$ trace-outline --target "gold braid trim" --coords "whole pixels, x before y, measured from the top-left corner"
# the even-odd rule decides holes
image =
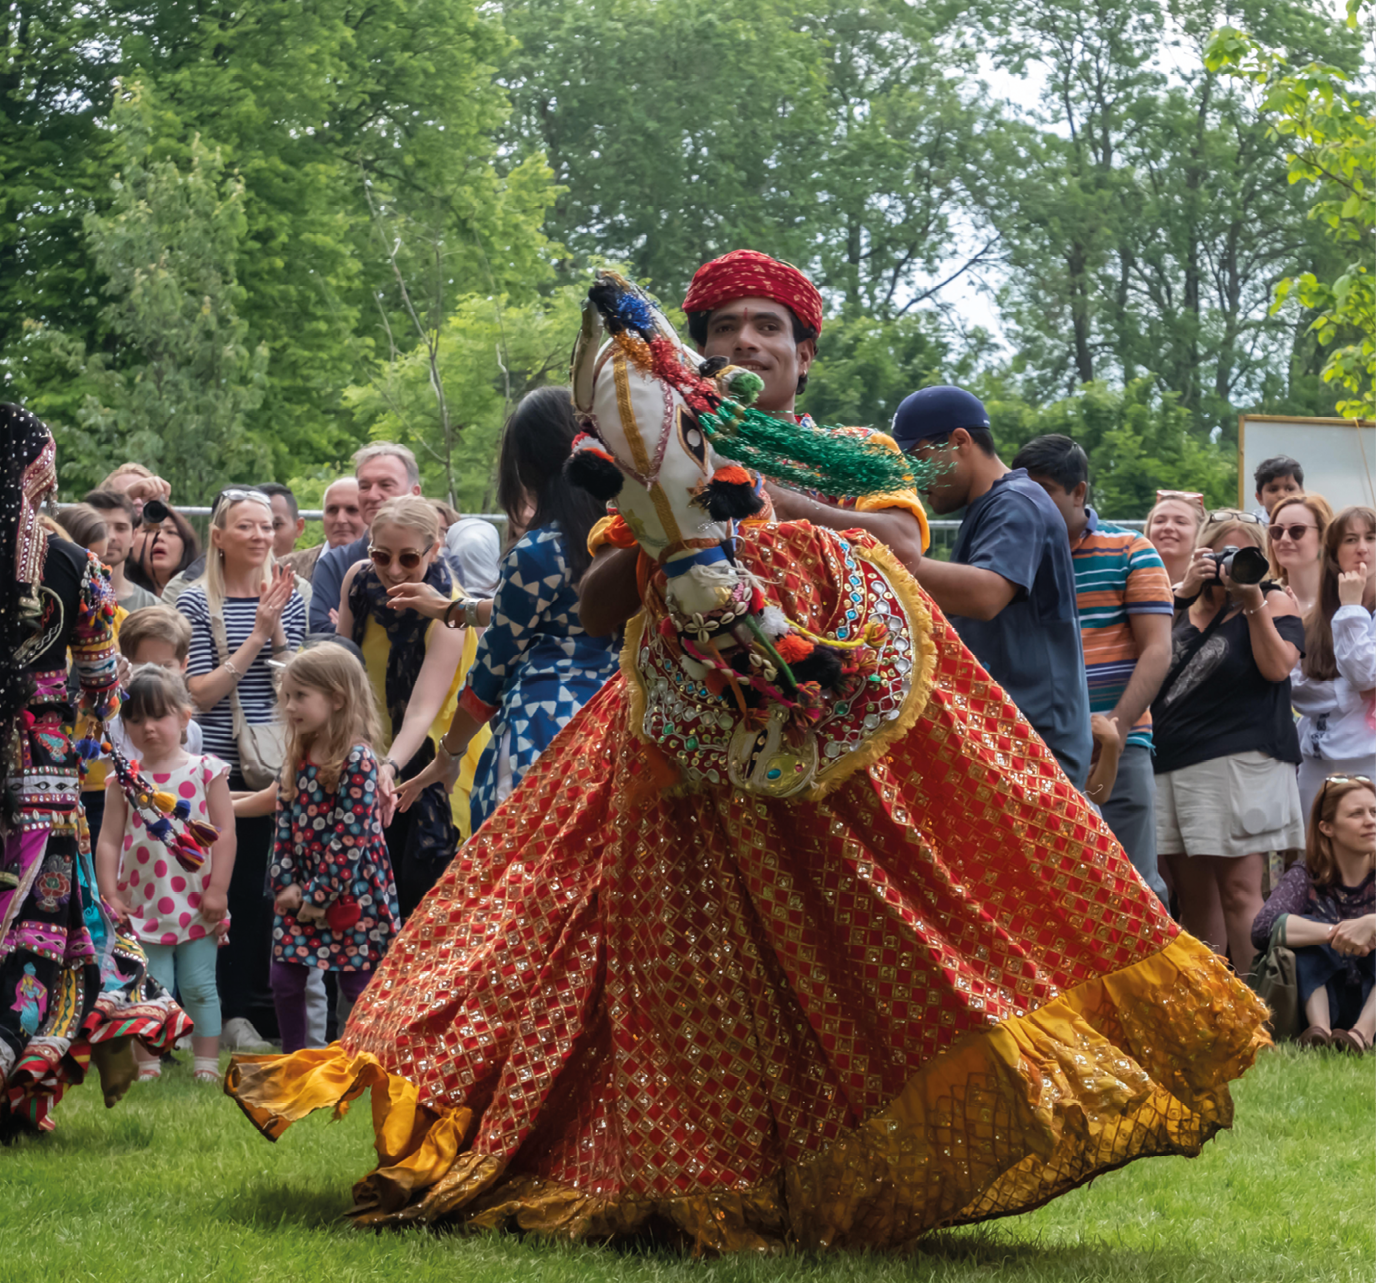
[[[379,1167],[355,1187],[354,1217],[361,1225],[454,1222],[469,1229],[512,1225],[566,1240],[603,1240],[632,1234],[653,1216],[670,1220],[699,1251],[898,1246],[934,1229],[1025,1211],[1138,1157],[1195,1153],[1233,1118],[1228,1083],[1249,1068],[1269,1039],[1264,1031],[1265,1007],[1207,947],[1182,932],[1159,953],[1063,993],[1043,1007],[963,1038],[926,1064],[891,1101],[821,1153],[776,1172],[753,1186],[665,1198],[592,1195],[562,1183],[507,1170],[507,1158],[461,1151],[476,1129],[473,1113],[462,1106],[438,1112],[420,1104],[415,1086],[386,1072],[372,1054],[349,1055],[340,1044],[287,1056],[235,1056],[224,1087],[266,1137],[275,1140],[296,1118],[328,1106],[338,1118],[364,1089],[371,1089]]]

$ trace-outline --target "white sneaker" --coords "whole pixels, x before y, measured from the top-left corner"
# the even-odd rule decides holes
[[[259,1033],[247,1018],[237,1017],[224,1022],[220,1039],[220,1048],[227,1050],[270,1050],[270,1045]]]

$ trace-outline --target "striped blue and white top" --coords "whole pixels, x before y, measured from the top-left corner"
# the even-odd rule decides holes
[[[188,677],[207,675],[223,662],[216,649],[210,625],[210,611],[204,586],[196,585],[181,593],[175,608],[187,618],[193,631],[188,664]],[[251,725],[271,721],[276,715],[276,699],[270,666],[271,647],[265,645],[237,685],[246,721]],[[227,696],[211,709],[197,715],[203,734],[204,751],[226,761],[236,773],[239,768],[239,755],[233,732],[232,700]],[[244,644],[253,630],[259,598],[226,598],[222,607],[230,656]],[[307,613],[304,599],[294,590],[281,618],[288,644],[293,650],[300,646],[306,631]]]

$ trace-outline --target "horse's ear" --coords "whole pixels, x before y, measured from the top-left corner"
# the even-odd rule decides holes
[[[584,299],[582,306],[582,324],[572,353],[570,374],[573,400],[576,409],[585,413],[592,412],[593,388],[597,357],[604,333],[602,318],[596,304],[590,299]]]

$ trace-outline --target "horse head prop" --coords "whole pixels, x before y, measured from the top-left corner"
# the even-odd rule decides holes
[[[912,465],[901,454],[869,440],[785,421],[752,408],[764,382],[755,373],[714,357],[704,361],[685,346],[654,301],[617,273],[601,271],[589,292],[572,361],[573,400],[580,427],[567,468],[570,479],[616,507],[642,549],[663,571],[665,616],[657,626],[685,672],[743,708],[774,708],[804,720],[820,716],[829,698],[844,694],[854,670],[849,653],[873,641],[882,624],[846,642],[812,634],[770,602],[765,587],[735,556],[739,523],[766,513],[765,478],[805,490],[872,495],[912,486]]]

